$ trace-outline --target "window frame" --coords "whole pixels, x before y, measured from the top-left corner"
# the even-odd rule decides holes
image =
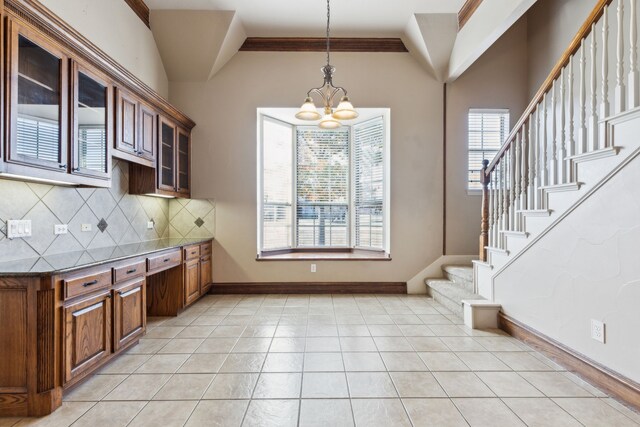
[[[274,117],[262,109],[258,109],[257,114],[258,127],[257,150],[257,211],[258,217],[257,260],[312,260],[316,259],[345,260],[391,260],[390,235],[391,222],[390,217],[390,157],[390,114],[388,110],[357,124],[380,117],[382,118],[384,139],[383,150],[383,226],[382,249],[356,246],[355,213],[355,185],[356,173],[354,151],[355,145],[353,125],[349,125],[348,154],[349,163],[348,186],[347,246],[315,247],[297,247],[297,154],[297,129],[307,127],[306,125],[296,125]],[[269,121],[290,127],[292,131],[292,175],[291,234],[288,247],[264,249],[264,145],[264,121]],[[298,256],[288,258],[285,254],[294,254]]]
[[[469,169],[470,157],[470,152],[480,152],[495,151],[497,154],[507,138],[511,128],[511,116],[509,108],[469,108],[467,112],[466,126],[466,159],[465,178],[467,194],[471,196],[482,196],[482,189],[470,188],[471,181],[470,179],[471,169]],[[481,114],[507,114],[507,129],[503,140],[497,150],[488,150],[484,149],[478,150],[470,148],[470,116],[472,113]],[[487,159],[490,163],[493,159]]]

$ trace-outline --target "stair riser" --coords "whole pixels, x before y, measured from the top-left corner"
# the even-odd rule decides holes
[[[473,277],[463,277],[444,271],[444,276],[449,280],[455,283],[460,285],[466,289],[470,290],[468,291],[473,291]]]
[[[460,301],[455,301],[447,297],[434,289],[427,286],[427,295],[431,296],[434,300],[442,305],[449,310],[455,315],[461,317],[463,316],[463,309]]]

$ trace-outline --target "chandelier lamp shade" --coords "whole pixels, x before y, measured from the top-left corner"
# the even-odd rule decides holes
[[[354,108],[347,94],[347,90],[342,87],[334,86],[333,81],[333,75],[336,69],[330,63],[330,0],[327,1],[326,53],[327,61],[325,66],[321,68],[324,77],[324,81],[323,85],[317,88],[313,88],[309,90],[302,106],[295,116],[298,119],[308,121],[315,121],[319,120],[318,127],[325,129],[335,129],[341,127],[341,120],[352,120],[360,116]],[[319,112],[311,95],[317,95],[321,99],[323,106],[323,115]],[[334,109],[335,98],[338,94],[342,94],[338,106]]]

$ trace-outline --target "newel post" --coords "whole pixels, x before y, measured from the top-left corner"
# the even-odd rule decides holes
[[[480,178],[482,186],[482,209],[481,232],[479,240],[479,252],[480,260],[484,262],[487,260],[486,251],[486,247],[489,243],[488,239],[489,225],[489,191],[488,187],[490,180],[490,175],[487,174],[487,170],[489,162],[488,160],[484,159],[482,163],[483,165],[481,172]]]

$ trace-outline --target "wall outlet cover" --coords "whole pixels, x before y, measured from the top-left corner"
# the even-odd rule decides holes
[[[148,221],[147,225],[147,229],[153,229],[154,227],[154,221]]]
[[[317,271],[317,265],[315,264],[311,264],[311,271],[312,273],[316,273]]]
[[[601,321],[593,319],[591,321],[591,338],[604,344],[605,342],[605,335],[606,333],[605,328],[605,324]]]
[[[54,234],[56,235],[67,234],[68,232],[68,225],[66,224],[58,224],[54,225]]]
[[[81,231],[83,232],[87,232],[92,231],[92,225],[90,224],[81,224]]]

